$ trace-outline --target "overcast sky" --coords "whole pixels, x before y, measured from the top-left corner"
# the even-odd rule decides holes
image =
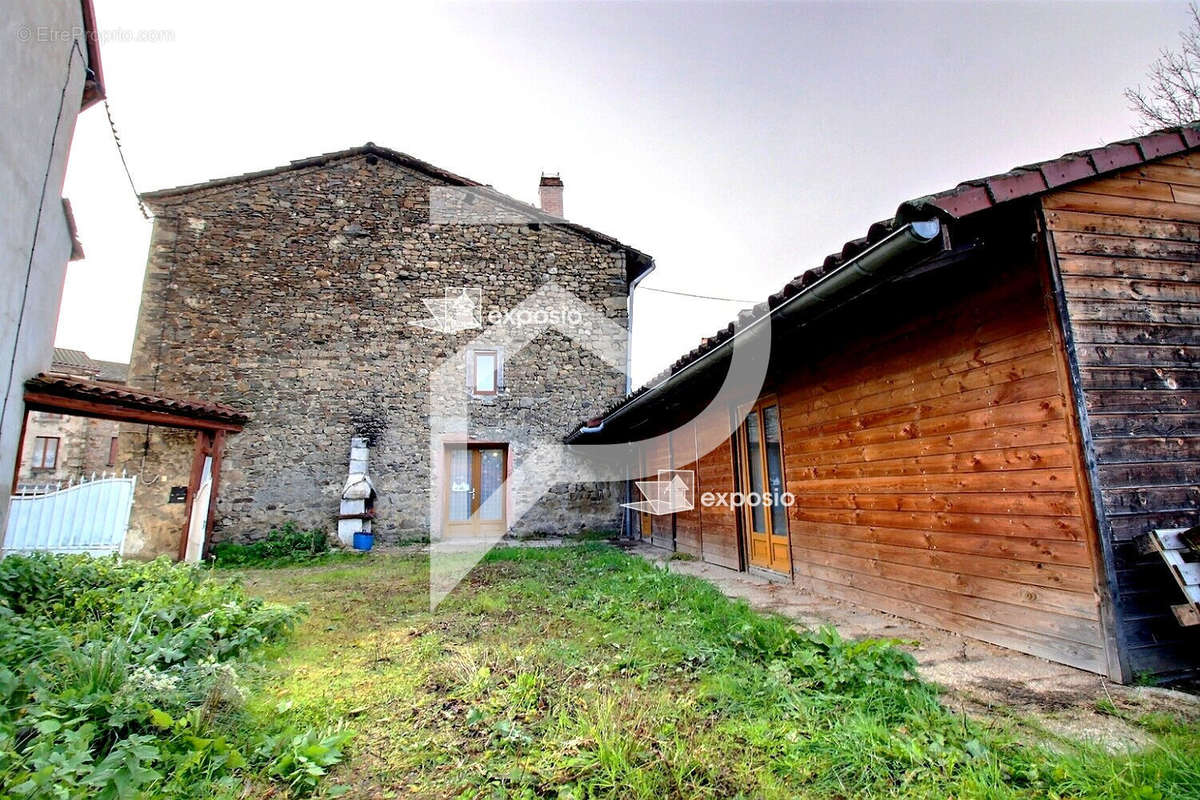
[[[1135,122],[1122,96],[1186,22],[1185,3],[806,3],[405,5],[387,2],[287,3],[95,0],[106,85],[134,179],[143,191],[237,174],[374,140],[534,203],[540,170],[562,172],[567,216],[652,254],[659,267],[642,285],[757,301],[896,210],[900,201],[950,187],[960,181],[1129,136]],[[87,258],[70,265],[56,343],[107,359],[129,359],[151,226],[141,218],[116,154],[103,108],[97,105],[79,119],[65,192],[72,202]],[[639,383],[734,316],[739,305],[637,291],[634,381]]]

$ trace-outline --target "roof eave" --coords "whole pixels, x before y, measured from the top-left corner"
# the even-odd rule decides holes
[[[80,111],[85,110],[106,98],[106,91],[104,82],[99,43],[92,0],[81,0],[82,16],[88,72],[86,76],[81,100]]]
[[[373,155],[405,168],[411,169],[452,186],[467,187],[486,193],[492,200],[509,205],[530,217],[532,223],[565,230],[590,240],[625,252],[627,256],[627,279],[631,281],[652,268],[653,260],[650,256],[612,237],[593,229],[546,213],[484,184],[442,169],[430,163],[401,152],[369,142],[363,145],[339,151],[293,160],[287,164],[263,170],[191,184],[144,192],[138,196],[157,216],[174,201],[199,192],[224,188],[301,169],[321,167],[333,162],[369,155]]]

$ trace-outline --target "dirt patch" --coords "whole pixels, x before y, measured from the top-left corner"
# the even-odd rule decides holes
[[[973,687],[981,690],[988,695],[1002,700],[1010,706],[1048,712],[1053,712],[1072,707],[1092,703],[1094,698],[1090,692],[1040,689],[1008,679],[996,678],[985,678],[974,683]]]

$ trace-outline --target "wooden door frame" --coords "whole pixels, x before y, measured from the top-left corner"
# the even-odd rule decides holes
[[[501,500],[501,516],[500,523],[503,531],[507,531],[508,513],[509,509],[507,480],[510,474],[510,463],[511,451],[508,442],[494,441],[460,440],[444,442],[442,464],[443,472],[441,536],[443,540],[456,538],[450,531],[450,498],[452,491],[451,452],[455,449],[463,449],[470,453],[490,449],[499,449],[502,453],[503,472],[500,485],[505,488]],[[477,515],[479,504],[483,501],[481,497],[473,505],[469,518],[470,529],[462,538],[480,535]],[[479,475],[475,468],[478,459],[472,455],[469,466],[472,484]],[[461,522],[459,526],[465,526],[468,522]]]
[[[25,438],[27,433],[27,422],[31,411],[25,409],[23,413],[16,454],[16,459],[11,482],[10,495],[15,495],[18,489],[21,466],[24,453]]]
[[[763,394],[745,411],[735,433],[735,484],[735,491],[750,492],[749,458],[746,420],[750,414],[755,414],[759,425],[760,447],[760,461],[764,492],[769,493],[770,475],[767,453],[767,434],[763,409],[773,406],[779,411],[779,440],[781,482],[785,493],[787,491],[786,458],[784,447],[782,408],[777,395],[773,392]],[[751,568],[767,570],[776,574],[792,576],[794,572],[791,553],[790,516],[785,509],[787,567],[786,572],[773,567],[753,563],[750,537],[755,534],[753,527],[753,507],[743,503],[737,514],[745,556],[745,567],[747,571]],[[770,507],[761,506],[770,557],[768,562],[773,564],[774,538],[781,538],[775,530]]]
[[[211,456],[210,478],[211,482],[208,511],[201,550],[201,560],[205,560],[208,556],[215,521],[220,469],[226,434],[225,430],[197,430],[196,434],[184,512],[184,522],[178,550],[178,560],[183,561],[186,555],[192,513],[195,497],[201,482],[205,458]]]
[[[635,510],[633,515],[637,523],[637,533],[636,540],[654,547],[654,519],[656,515],[644,510]],[[647,452],[643,448],[640,452],[641,459],[638,468],[638,472],[641,477],[628,482],[630,502],[641,502],[646,499],[637,487],[637,481],[651,480],[648,474],[650,461]],[[671,462],[668,454],[668,464]]]

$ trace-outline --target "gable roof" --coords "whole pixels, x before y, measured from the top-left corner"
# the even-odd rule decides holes
[[[958,221],[1020,199],[1031,198],[1146,163],[1200,148],[1200,120],[1094,148],[1023,166],[982,178],[968,180],[944,191],[902,202],[893,218],[874,223],[863,237],[847,241],[840,252],[827,256],[821,264],[798,275],[765,300],[737,315],[743,324],[768,314],[791,298],[833,272],[908,223],[935,217],[944,221]],[[583,428],[608,418],[635,400],[659,390],[671,378],[706,355],[728,343],[734,337],[735,325],[730,322],[635,391],[597,417],[580,423],[566,438],[573,442]]]
[[[81,376],[85,375],[94,380],[107,383],[124,383],[127,377],[129,363],[93,359],[86,352],[73,349],[54,347],[50,373]]]
[[[364,145],[291,161],[287,164],[274,167],[211,180],[141,193],[141,198],[148,202],[168,199],[210,189],[215,189],[308,168],[324,166],[329,163],[367,155],[374,155],[450,185],[459,186],[484,187],[480,183],[444,170],[407,154],[368,142]]]
[[[52,362],[53,367],[88,373],[97,372],[98,366],[84,351],[55,347],[53,351]]]
[[[536,223],[565,230],[600,244],[625,251],[628,277],[631,281],[653,269],[653,260],[649,255],[598,231],[549,214],[533,206],[497,191],[492,187],[450,172],[408,154],[368,142],[360,146],[292,161],[287,164],[268,169],[208,181],[141,193],[140,198],[153,208],[203,191],[219,189],[293,171],[317,167],[362,156],[373,156],[427,176],[446,185],[471,188],[485,194],[490,199],[519,211]]]

